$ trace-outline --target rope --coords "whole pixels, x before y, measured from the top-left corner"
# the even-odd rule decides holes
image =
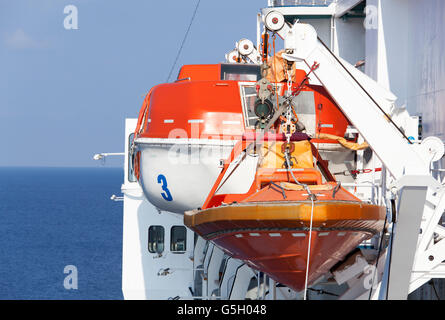
[[[321,39],[322,38],[317,37],[319,41],[322,45],[340,65],[344,70],[355,82],[363,91],[378,108],[389,121],[399,132],[408,142],[409,144],[413,144],[413,142],[407,137],[405,133],[392,119],[376,101],[360,83],[351,73],[344,65],[339,59],[327,46]]]
[[[178,60],[184,45],[190,30],[195,17],[199,6],[201,1],[202,0],[198,0],[196,5],[191,19],[186,32],[183,39],[177,54],[173,64],[167,78],[166,82],[169,82],[171,75]]]
[[[295,177],[291,169],[291,168],[288,151],[287,153],[286,151],[284,155],[286,160],[287,168],[288,172],[290,173],[296,184],[302,186],[308,193],[311,199],[315,198],[314,197],[314,196],[309,188],[307,184],[304,184],[298,181]]]
[[[311,206],[312,204],[311,211],[311,215],[309,233],[309,239],[307,257],[306,271],[305,278],[305,282],[304,295],[303,299],[306,300],[307,300],[308,280],[309,269],[310,263],[311,244],[312,232],[313,217],[314,205],[314,200],[312,196],[311,198]]]

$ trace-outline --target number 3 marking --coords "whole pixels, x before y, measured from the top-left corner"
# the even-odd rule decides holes
[[[159,184],[162,184],[162,190],[166,192],[161,193],[161,196],[167,201],[172,201],[173,199],[171,194],[168,188],[167,187],[167,181],[165,176],[161,174],[159,174],[157,180]]]

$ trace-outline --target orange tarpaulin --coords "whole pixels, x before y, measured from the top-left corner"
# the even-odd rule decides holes
[[[315,138],[320,139],[324,139],[335,140],[341,144],[342,146],[351,150],[363,150],[369,147],[369,146],[365,141],[361,144],[352,142],[345,139],[345,138],[334,135],[323,133],[318,133]]]
[[[281,50],[268,60],[268,65],[269,67],[267,76],[267,80],[274,82],[281,82],[289,80],[287,74],[288,65],[287,61],[282,57],[284,50]],[[303,70],[296,70],[295,63],[292,63],[290,74],[294,83],[298,83],[303,79],[306,74]]]

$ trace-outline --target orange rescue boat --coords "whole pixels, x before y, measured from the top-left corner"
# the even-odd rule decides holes
[[[290,142],[282,141],[268,141],[268,135],[258,142],[255,135],[245,136],[232,151],[202,208],[186,212],[184,218],[185,224],[201,236],[213,242],[231,256],[244,261],[253,268],[267,274],[273,279],[297,291],[303,290],[306,282],[306,271],[308,286],[327,273],[338,262],[342,260],[363,241],[370,238],[382,230],[386,212],[384,207],[363,202],[343,188],[337,183],[318,153],[314,145],[302,133]],[[254,182],[247,194],[216,194],[228,172],[229,165],[239,154],[258,154],[261,159],[256,170]],[[277,165],[283,162],[287,151],[292,161],[288,167]],[[313,167],[315,157],[318,168]]]

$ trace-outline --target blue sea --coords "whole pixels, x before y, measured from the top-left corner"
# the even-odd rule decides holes
[[[98,168],[0,168],[0,299],[122,299],[121,283],[122,243],[122,203],[109,200],[112,194],[120,195],[120,187],[123,180],[123,169],[100,167]],[[78,288],[69,290],[64,287],[65,274],[63,269],[68,265],[76,266],[78,279]]]

